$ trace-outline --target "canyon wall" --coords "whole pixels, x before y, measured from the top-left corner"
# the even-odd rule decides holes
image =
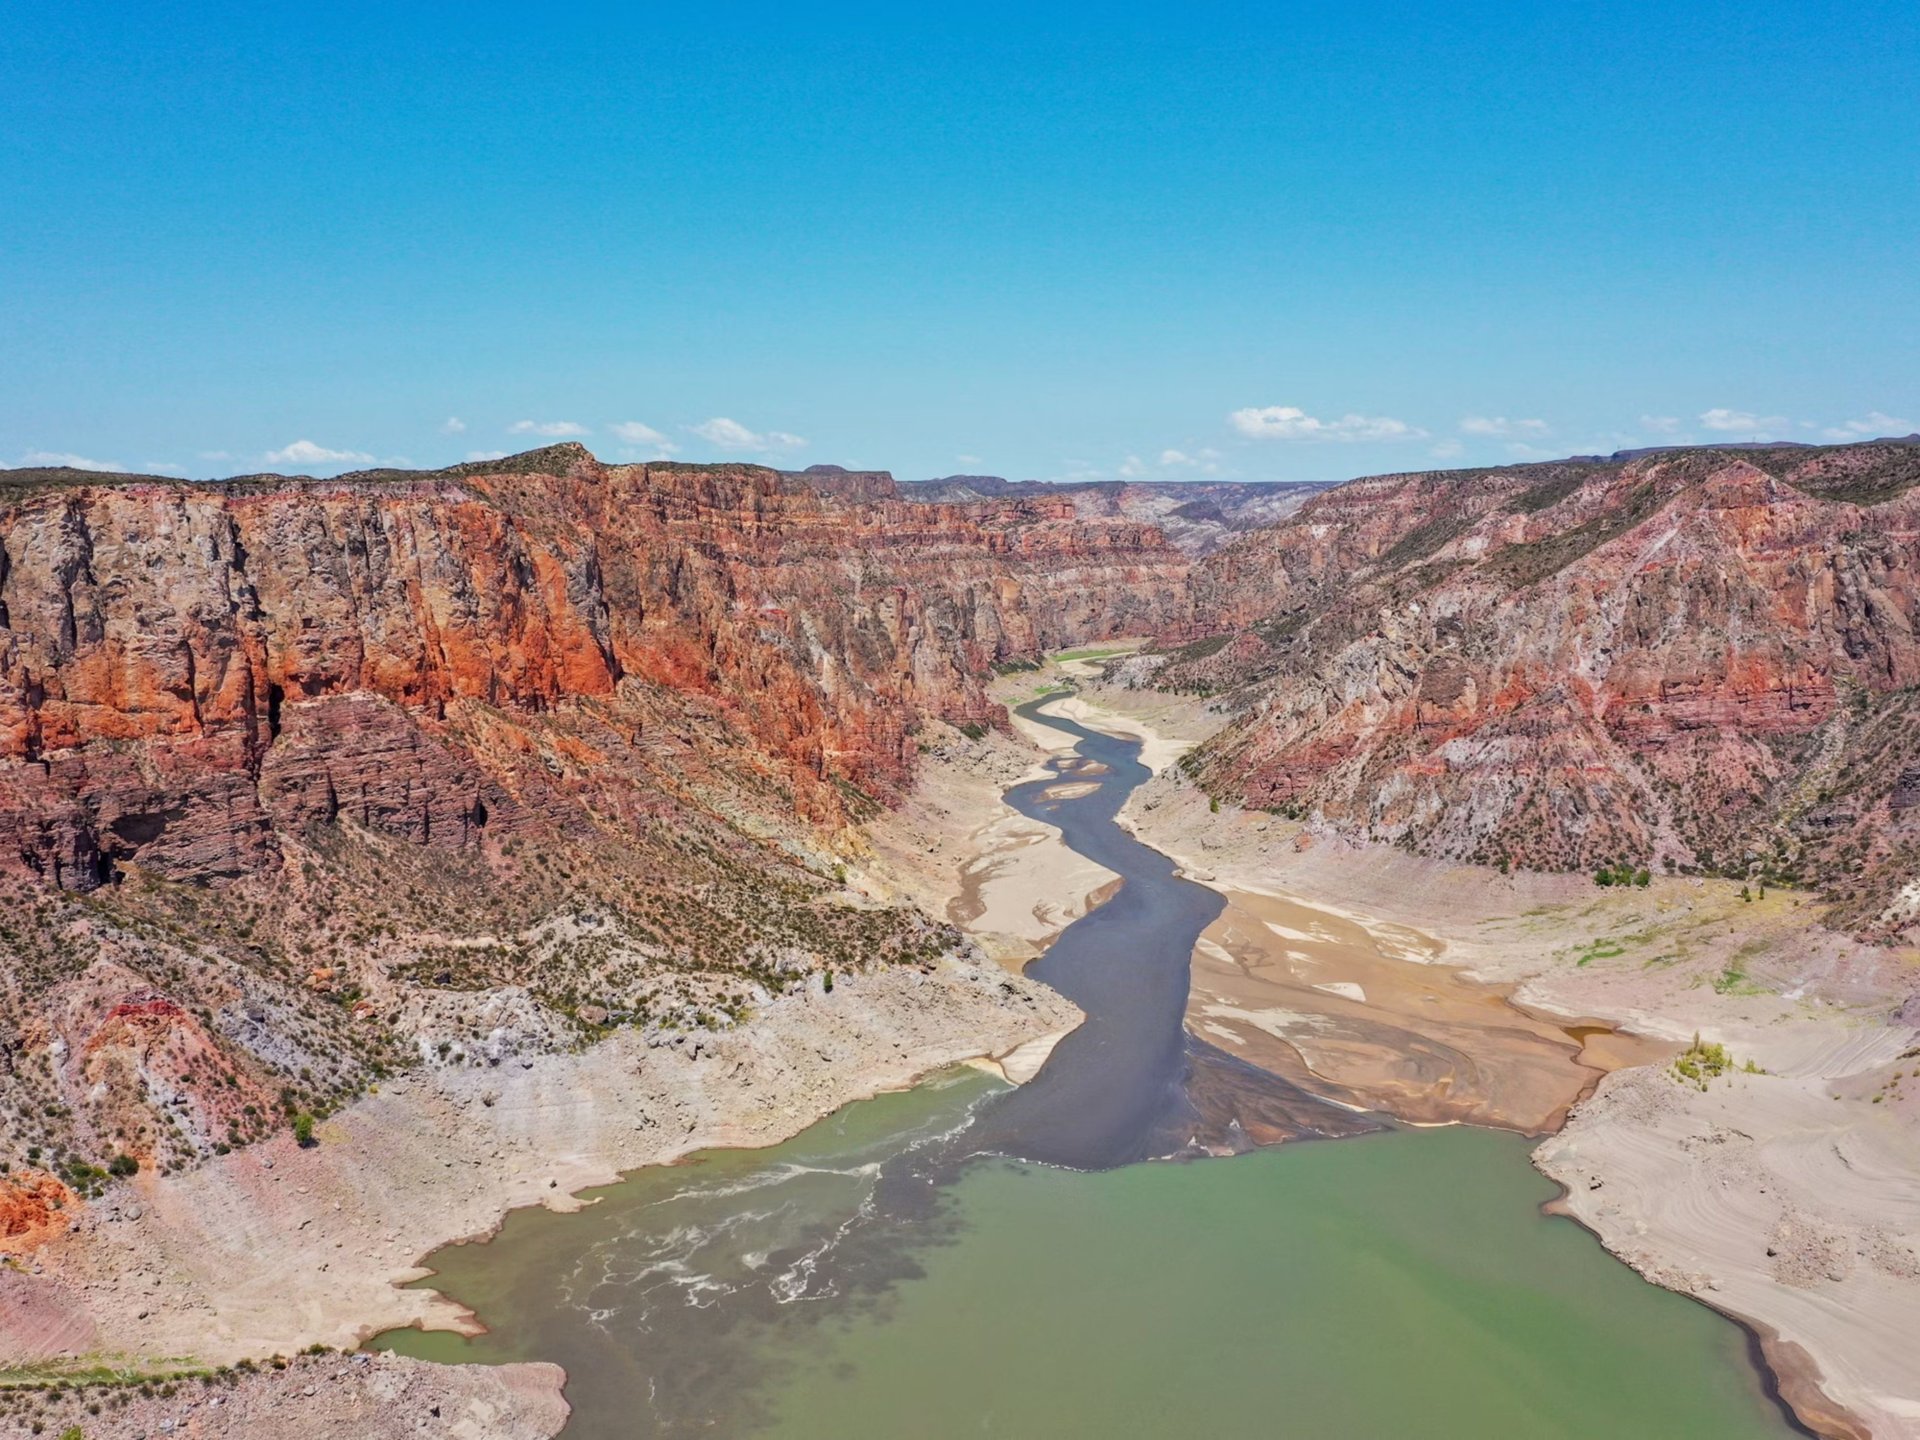
[[[0,864],[83,889],[134,863],[181,878],[228,876],[274,864],[276,832],[341,815],[423,844],[468,844],[478,828],[519,824],[525,801],[459,731],[585,705],[637,738],[662,692],[703,705],[786,783],[803,815],[831,821],[845,811],[844,786],[885,801],[911,778],[914,728],[927,716],[969,723],[998,719],[980,683],[995,664],[1068,643],[1183,624],[1182,562],[1152,527],[1123,520],[1084,521],[1069,502],[1025,497],[957,507],[901,502],[883,475],[849,492],[755,467],[602,466],[578,446],[432,474],[378,473],[329,481],[21,483],[0,491]]]
[[[1225,697],[1236,718],[1193,762],[1216,791],[1425,853],[1529,868],[1704,867],[1819,885],[1843,923],[1872,935],[1901,932],[1920,914],[1920,641],[1920,444],[1879,442],[1843,447],[1683,452],[1363,479],[1314,498],[1293,517],[1202,560],[1192,576],[1197,641],[1172,655],[1158,683]]]
[[[886,475],[791,476],[752,466],[604,466],[577,445],[431,472],[376,471],[326,480],[259,476],[207,483],[62,471],[0,472],[0,1161],[0,1251],[67,1225],[113,1162],[177,1171],[332,1109],[411,1066],[502,1067],[626,1027],[693,1054],[775,1001],[854,970],[939,964],[972,950],[954,928],[849,890],[840,861],[857,822],[905,794],[922,741],[1006,719],[984,688],[995,667],[1091,639],[1186,627],[1185,559],[1151,526],[1036,496],[946,506],[902,500]]]

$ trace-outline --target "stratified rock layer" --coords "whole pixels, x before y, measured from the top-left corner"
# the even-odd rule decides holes
[[[1885,442],[1827,449],[1701,451],[1354,481],[1311,501],[1294,517],[1201,561],[1193,579],[1199,642],[1173,657],[1162,683],[1235,695],[1239,717],[1195,762],[1209,785],[1260,806],[1310,813],[1334,826],[1436,855],[1541,868],[1698,864],[1821,882],[1850,926],[1890,934],[1915,920],[1920,892],[1909,885],[1920,850],[1920,496],[1920,444]]]
[[[521,825],[524,801],[457,731],[475,716],[533,717],[585,703],[638,744],[658,690],[697,698],[780,774],[802,814],[830,820],[844,811],[843,785],[885,800],[911,776],[914,730],[922,720],[999,721],[980,684],[995,663],[1082,640],[1184,624],[1183,562],[1151,525],[1080,518],[1070,502],[1025,497],[963,506],[901,502],[884,475],[855,486],[749,467],[603,466],[574,446],[432,474],[378,472],[331,481],[59,483],[65,476],[11,474],[0,534],[0,865],[85,889],[132,862],[182,879],[238,875],[277,863],[277,833],[341,816],[420,844],[464,846],[483,828]]]

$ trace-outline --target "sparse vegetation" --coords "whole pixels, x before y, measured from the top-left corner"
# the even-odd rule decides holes
[[[1713,1042],[1703,1042],[1697,1031],[1690,1046],[1673,1062],[1673,1070],[1679,1078],[1703,1091],[1707,1089],[1712,1081],[1729,1072],[1733,1067],[1733,1060],[1723,1045]]]
[[[1601,866],[1594,876],[1596,885],[1601,887],[1630,886],[1646,889],[1651,883],[1651,871],[1645,867],[1636,867],[1624,861]]]

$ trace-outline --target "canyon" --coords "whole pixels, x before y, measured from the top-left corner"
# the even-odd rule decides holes
[[[1010,712],[1060,651],[1105,651],[1077,664],[1103,715],[1142,714],[1184,737],[1148,761],[1140,832],[1178,859],[1181,847],[1226,845],[1251,898],[1197,973],[1192,1032],[1212,1024],[1341,1102],[1533,1131],[1567,1124],[1566,1085],[1585,1084],[1530,1021],[1529,1043],[1575,1078],[1513,1114],[1465,1089],[1444,1104],[1424,1071],[1365,1092],[1316,1078],[1310,1048],[1256,1032],[1228,962],[1268,944],[1262,885],[1367,888],[1470,875],[1489,927],[1498,908],[1672,898],[1708,884],[1717,939],[1668,976],[1656,941],[1624,947],[1669,980],[1841,1006],[1877,1039],[1804,1087],[1897,1089],[1895,1038],[1920,1017],[1911,946],[1920,923],[1920,443],[1657,452],[1383,477],[1338,486],[1012,484],[989,476],[898,484],[884,471],[603,463],[577,444],[435,470],[186,481],[0,470],[0,1331],[6,1364],[52,1365],[85,1354],[216,1359],[355,1342],[372,1324],[458,1321],[427,1292],[392,1289],[430,1246],[485,1229],[510,1205],[559,1202],[622,1171],[709,1144],[765,1143],[871,1090],[969,1056],[1023,1079],[1076,1019],[1072,1006],[1021,973],[1107,891],[1101,869],[1064,855],[998,796],[1034,763],[1029,728]],[[1665,1082],[1674,1014],[1635,1012],[1650,1043],[1589,1067],[1595,1114],[1630,1109],[1634,1086]],[[284,1232],[307,1225],[349,1251],[274,1293]],[[534,1376],[475,1382],[461,1403],[559,1416]],[[1561,1009],[1630,1020],[1607,966],[1581,968]],[[1566,957],[1531,934],[1454,946],[1484,968]],[[1586,1177],[1601,1140],[1549,1173]]]
[[[984,687],[995,666],[1115,633],[1185,627],[1184,561],[1150,525],[1081,518],[1067,502],[1027,497],[962,506],[901,501],[887,479],[796,478],[756,467],[605,466],[574,445],[493,463],[314,480],[251,476],[215,483],[11,471],[0,526],[0,885],[7,890],[4,1016],[10,1208],[28,1228],[50,1186],[85,1189],[110,1158],[171,1170],[239,1146],[300,1113],[322,1113],[408,1063],[479,1063],[580,1042],[617,1025],[718,1024],[856,956],[927,965],[959,939],[909,908],[864,905],[837,881],[836,836],[902,799],[925,727],[1006,724]]]

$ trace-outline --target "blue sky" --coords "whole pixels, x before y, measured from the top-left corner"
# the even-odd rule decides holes
[[[56,455],[199,475],[268,468],[328,472],[376,460],[435,465],[575,434],[601,455],[885,466],[908,478],[947,473],[1312,479],[1696,438],[1821,438],[1920,426],[1920,13],[1906,3],[970,7],[368,6],[14,0],[0,29],[0,465]]]

